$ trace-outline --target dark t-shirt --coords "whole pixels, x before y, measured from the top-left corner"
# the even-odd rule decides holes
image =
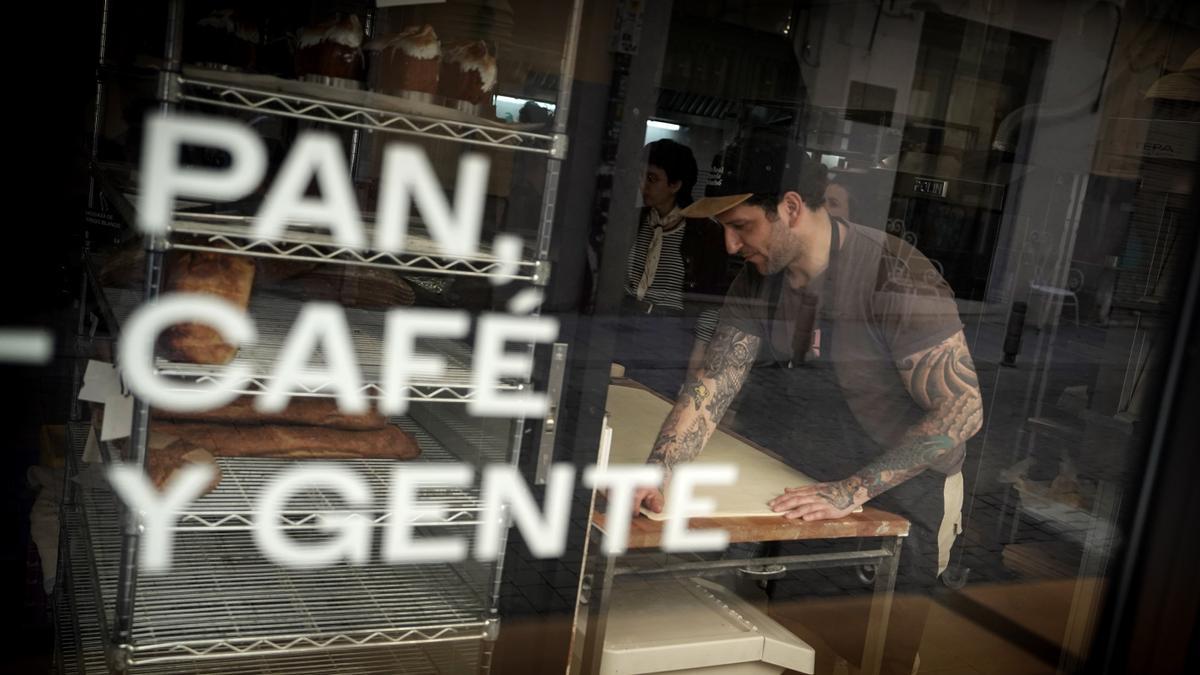
[[[783,366],[758,378],[763,400],[754,403],[758,409],[775,408],[768,417],[763,417],[755,424],[789,425],[798,430],[787,435],[785,443],[805,447],[771,448],[784,454],[799,453],[795,464],[821,481],[845,478],[885,450],[896,446],[905,432],[925,414],[906,390],[895,363],[913,354],[936,345],[963,329],[951,290],[929,260],[904,241],[874,229],[849,223],[836,259],[832,284],[827,272],[800,289],[791,289],[784,273],[764,277],[748,264],[730,287],[720,321],[763,340],[756,369]],[[795,341],[796,326],[813,325],[813,339]],[[795,345],[813,344],[803,359],[792,352]],[[947,474],[958,470],[961,466],[934,467]],[[795,416],[788,417],[786,409],[795,409]]]

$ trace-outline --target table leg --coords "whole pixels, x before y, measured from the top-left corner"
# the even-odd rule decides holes
[[[882,548],[889,552],[889,556],[877,564],[876,573],[864,648],[861,672],[865,675],[873,675],[880,672],[887,634],[888,623],[892,605],[902,541],[898,536],[883,540]]]
[[[594,552],[585,563],[584,578],[587,607],[582,646],[582,658],[578,661],[571,659],[571,673],[579,675],[588,675],[599,672],[601,663],[616,564],[616,558],[601,553],[599,545],[587,547]],[[589,536],[594,536],[597,530],[594,526],[589,529]],[[596,543],[596,536],[591,543]]]

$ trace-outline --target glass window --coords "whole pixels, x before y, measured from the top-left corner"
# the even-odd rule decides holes
[[[68,281],[16,294],[0,342],[23,448],[15,461],[30,479],[30,602],[59,672],[684,673],[1070,673],[1155,651],[1157,663],[1182,663],[1185,644],[1164,627],[1152,650],[1128,637],[1138,580],[1181,573],[1152,561],[1170,546],[1163,525],[1190,521],[1196,506],[1152,487],[1195,448],[1169,438],[1195,391],[1182,356],[1196,302],[1197,149],[1200,132],[1200,16],[1190,2],[857,0],[679,2],[498,0],[285,2],[91,2],[84,52],[45,109],[68,109],[86,161],[63,160],[63,175],[35,262]],[[1193,629],[1188,585],[1163,620]]]

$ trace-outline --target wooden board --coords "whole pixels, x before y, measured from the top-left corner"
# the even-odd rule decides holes
[[[884,537],[907,536],[911,524],[900,516],[867,506],[861,511],[836,520],[808,521],[789,520],[778,516],[750,517],[693,518],[689,522],[688,529],[724,529],[728,534],[730,543],[776,541],[789,541],[868,537]],[[631,549],[657,548],[661,540],[663,522],[640,517],[632,519],[627,546]],[[604,514],[594,512],[593,521],[604,531],[608,522]]]
[[[813,484],[814,480],[737,436],[719,428],[713,435],[694,464],[734,464],[739,470],[737,483],[727,486],[701,486],[695,490],[696,497],[716,499],[717,508],[713,518],[781,517],[770,509],[768,502],[783,493],[785,488]],[[613,432],[609,462],[615,464],[643,464],[672,405],[653,392],[640,386],[625,384],[612,384],[609,388],[606,406]],[[671,516],[666,512],[659,514],[642,511],[651,520],[663,520]]]

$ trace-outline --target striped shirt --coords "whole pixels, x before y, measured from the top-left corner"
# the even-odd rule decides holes
[[[706,344],[710,343],[714,335],[719,322],[720,310],[716,308],[708,308],[701,311],[698,316],[695,325],[693,329],[693,333],[697,341]]]
[[[687,224],[685,219],[675,229],[664,233],[658,267],[653,280],[645,295],[644,300],[665,307],[683,311],[682,297],[685,277],[685,267],[681,248]],[[624,292],[631,297],[637,297],[637,289],[643,274],[648,250],[655,230],[650,224],[649,209],[643,209],[635,242],[628,256],[626,279]]]

